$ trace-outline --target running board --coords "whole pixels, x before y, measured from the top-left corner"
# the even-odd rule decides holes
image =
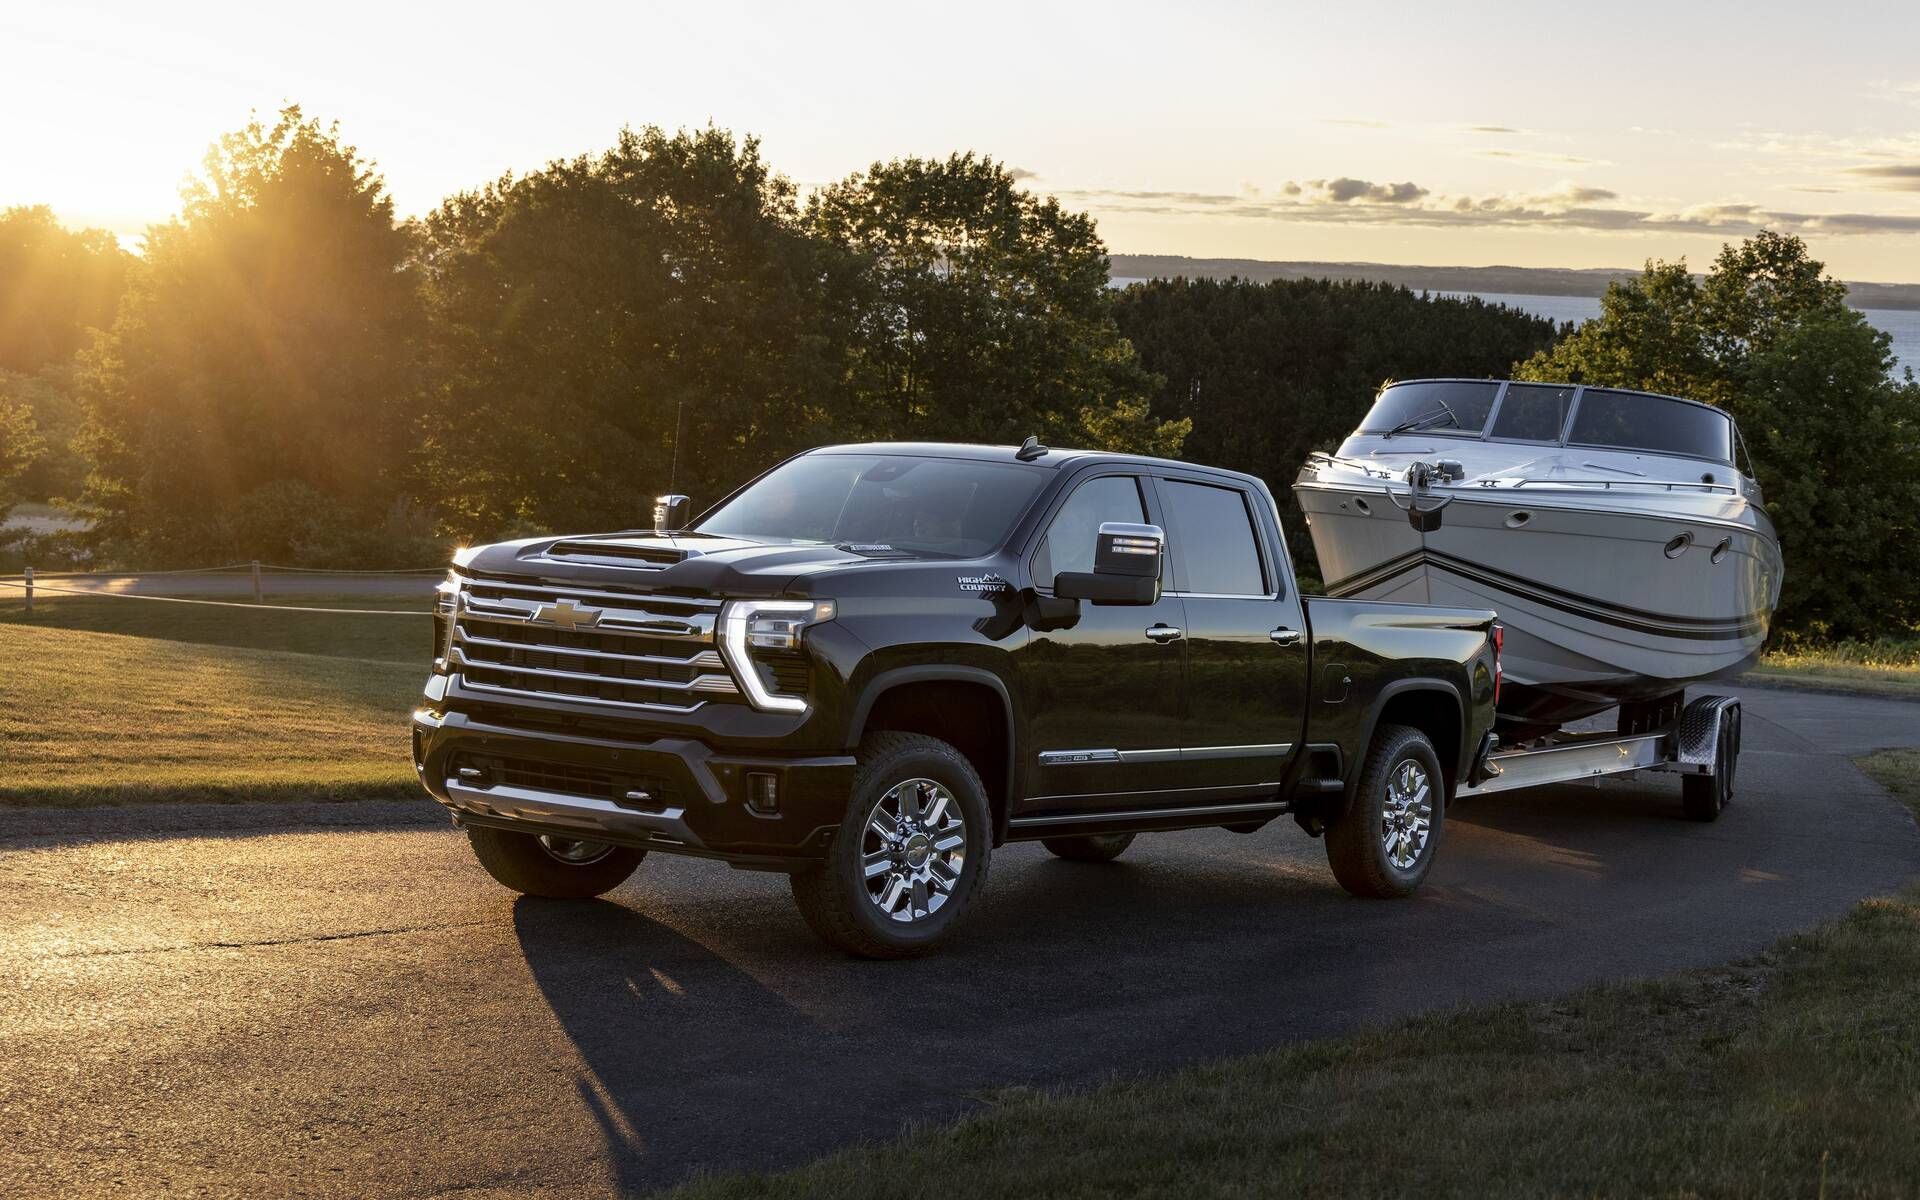
[[[1026,831],[1036,829],[1094,824],[1148,823],[1169,820],[1192,820],[1199,825],[1220,823],[1220,818],[1246,818],[1284,814],[1290,806],[1284,801],[1273,800],[1245,803],[1169,807],[1153,809],[1129,809],[1063,813],[1013,818],[1008,821],[1009,831]]]

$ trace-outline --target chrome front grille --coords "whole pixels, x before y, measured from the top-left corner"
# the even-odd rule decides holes
[[[448,665],[470,689],[538,698],[578,699],[617,708],[676,713],[693,712],[709,699],[739,701],[739,691],[715,645],[720,600],[624,593],[472,578],[461,585],[455,610]]]

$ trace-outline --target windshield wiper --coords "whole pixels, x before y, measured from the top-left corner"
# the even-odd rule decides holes
[[[1425,428],[1429,423],[1444,415],[1455,428],[1464,428],[1453,410],[1442,400],[1437,400],[1439,408],[1393,426],[1383,436],[1388,437]]]

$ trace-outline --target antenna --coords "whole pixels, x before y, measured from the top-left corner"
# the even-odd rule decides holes
[[[1049,448],[1039,442],[1037,436],[1029,435],[1016,453],[1016,458],[1020,461],[1032,461],[1049,453]]]
[[[671,449],[668,493],[674,493],[677,480],[677,451],[680,438],[684,405],[684,398],[676,403],[676,417]]]

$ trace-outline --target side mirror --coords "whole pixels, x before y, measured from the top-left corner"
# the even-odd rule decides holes
[[[668,494],[656,497],[653,509],[653,524],[655,533],[665,533],[683,528],[690,506],[690,498],[682,494]]]
[[[1161,569],[1165,538],[1162,529],[1151,525],[1112,522],[1102,524],[1097,533],[1093,572],[1062,572],[1057,575],[1054,584],[1055,597],[1089,601],[1097,605],[1151,605],[1159,600]]]

